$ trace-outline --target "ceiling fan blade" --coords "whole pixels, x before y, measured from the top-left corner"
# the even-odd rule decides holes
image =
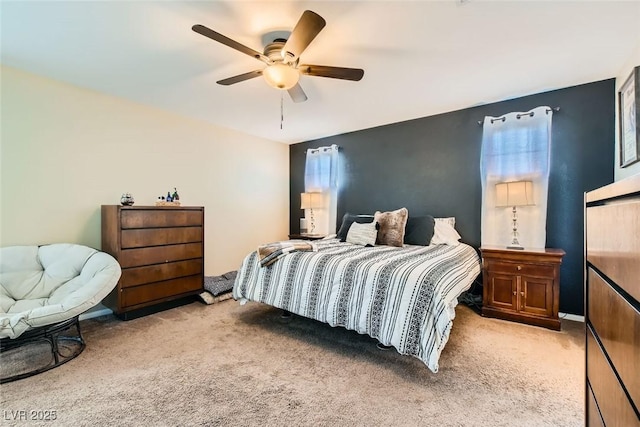
[[[288,88],[288,92],[290,96],[294,103],[298,103],[306,101],[308,99],[305,93],[299,83],[296,84],[296,85],[289,89]]]
[[[202,35],[248,55],[268,64],[272,63],[268,57],[261,53],[244,45],[200,24],[197,24],[192,27],[192,30]]]
[[[303,74],[313,76],[325,77],[348,80],[357,81],[361,80],[364,74],[364,70],[360,69],[317,65],[303,64],[298,66],[299,71]]]
[[[307,9],[302,15],[285,44],[282,52],[286,62],[292,62],[301,55],[311,42],[326,25],[326,21],[319,15]]]
[[[227,86],[260,76],[262,74],[262,70],[256,70],[242,74],[225,79],[216,82],[219,84]]]

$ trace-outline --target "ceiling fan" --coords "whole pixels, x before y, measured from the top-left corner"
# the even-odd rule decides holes
[[[290,35],[288,39],[279,38],[268,44],[261,53],[204,26],[199,24],[193,25],[192,30],[206,37],[230,47],[259,60],[266,64],[266,68],[252,71],[218,81],[217,83],[223,85],[230,85],[254,78],[262,75],[270,86],[287,91],[294,102],[302,102],[308,99],[298,81],[301,74],[313,76],[359,81],[365,72],[361,69],[305,64],[299,64],[300,56],[312,41],[325,26],[326,22],[322,17],[314,12],[306,10],[302,15]]]

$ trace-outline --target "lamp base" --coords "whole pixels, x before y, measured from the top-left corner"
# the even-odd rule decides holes
[[[507,249],[524,250],[524,247],[522,246],[510,245],[506,247]]]

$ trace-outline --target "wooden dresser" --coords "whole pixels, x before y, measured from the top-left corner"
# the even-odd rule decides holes
[[[482,315],[489,317],[495,317],[550,328],[556,330],[560,330],[560,321],[558,317],[559,297],[559,283],[560,265],[565,252],[559,249],[538,249],[513,250],[502,247],[484,246],[480,248],[482,256],[483,272],[483,300]]]
[[[640,174],[585,194],[585,231],[586,264],[585,295],[586,351],[586,426],[615,426],[636,427],[640,425]]]
[[[204,276],[204,207],[166,207],[103,205],[101,209],[102,221],[102,250],[116,258],[122,267],[122,275],[114,291],[102,302],[122,318],[127,319],[132,311],[160,303],[203,292]]]

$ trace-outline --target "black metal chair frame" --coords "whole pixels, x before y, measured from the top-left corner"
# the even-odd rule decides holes
[[[0,353],[4,352],[36,342],[43,341],[47,342],[50,346],[53,357],[48,364],[30,371],[19,374],[6,377],[0,378],[0,384],[6,383],[36,375],[61,365],[77,357],[84,349],[86,345],[81,333],[79,321],[79,316],[75,317],[56,324],[43,326],[29,330],[25,332],[16,338],[6,338],[0,339]],[[69,355],[61,354],[59,347],[59,340],[74,341],[81,345]],[[62,334],[75,326],[77,332],[77,336],[67,336]]]

